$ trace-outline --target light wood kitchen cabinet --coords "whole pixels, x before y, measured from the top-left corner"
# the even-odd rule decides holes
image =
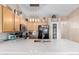
[[[10,9],[6,7],[3,7],[3,17],[2,22],[3,20],[2,24],[3,22],[2,31],[5,32],[14,32],[14,15]]]
[[[2,6],[0,4],[0,32],[2,32]]]
[[[20,31],[20,27],[21,17],[16,14],[13,13],[12,10],[11,10],[7,7],[0,5],[0,33],[3,32],[5,33],[10,32],[19,32]]]
[[[19,16],[15,14],[15,30],[16,32],[20,31],[20,16]]]

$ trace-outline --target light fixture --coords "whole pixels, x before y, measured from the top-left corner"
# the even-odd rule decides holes
[[[30,7],[39,7],[41,5],[37,4],[30,4]]]
[[[33,23],[35,19],[32,19],[32,21]]]
[[[29,19],[29,22],[31,22],[31,19]]]

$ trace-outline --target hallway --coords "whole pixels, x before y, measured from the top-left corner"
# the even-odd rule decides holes
[[[16,40],[18,41],[12,40],[10,41],[0,42],[0,54],[79,54],[79,44],[70,40],[65,39],[55,40],[49,40],[52,42],[36,42],[35,44],[33,39],[25,39],[27,40],[21,39],[22,40],[18,39]]]

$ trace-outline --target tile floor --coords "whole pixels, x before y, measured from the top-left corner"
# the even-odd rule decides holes
[[[25,39],[27,40],[22,39],[19,39],[15,40],[8,41],[2,42],[0,42],[0,54],[79,54],[79,43],[74,42],[70,40],[65,39],[55,40],[51,39],[50,38],[51,42],[34,42],[34,40],[32,39]]]

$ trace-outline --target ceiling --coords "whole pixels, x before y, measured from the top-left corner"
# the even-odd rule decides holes
[[[22,11],[23,15],[23,16],[27,18],[27,17],[34,18],[40,17],[44,17],[53,16],[51,15],[55,14],[59,16],[66,16],[76,9],[77,8],[79,7],[79,4],[40,4],[40,6],[38,7],[30,7],[29,4],[8,4],[9,7],[13,9],[18,9]]]

